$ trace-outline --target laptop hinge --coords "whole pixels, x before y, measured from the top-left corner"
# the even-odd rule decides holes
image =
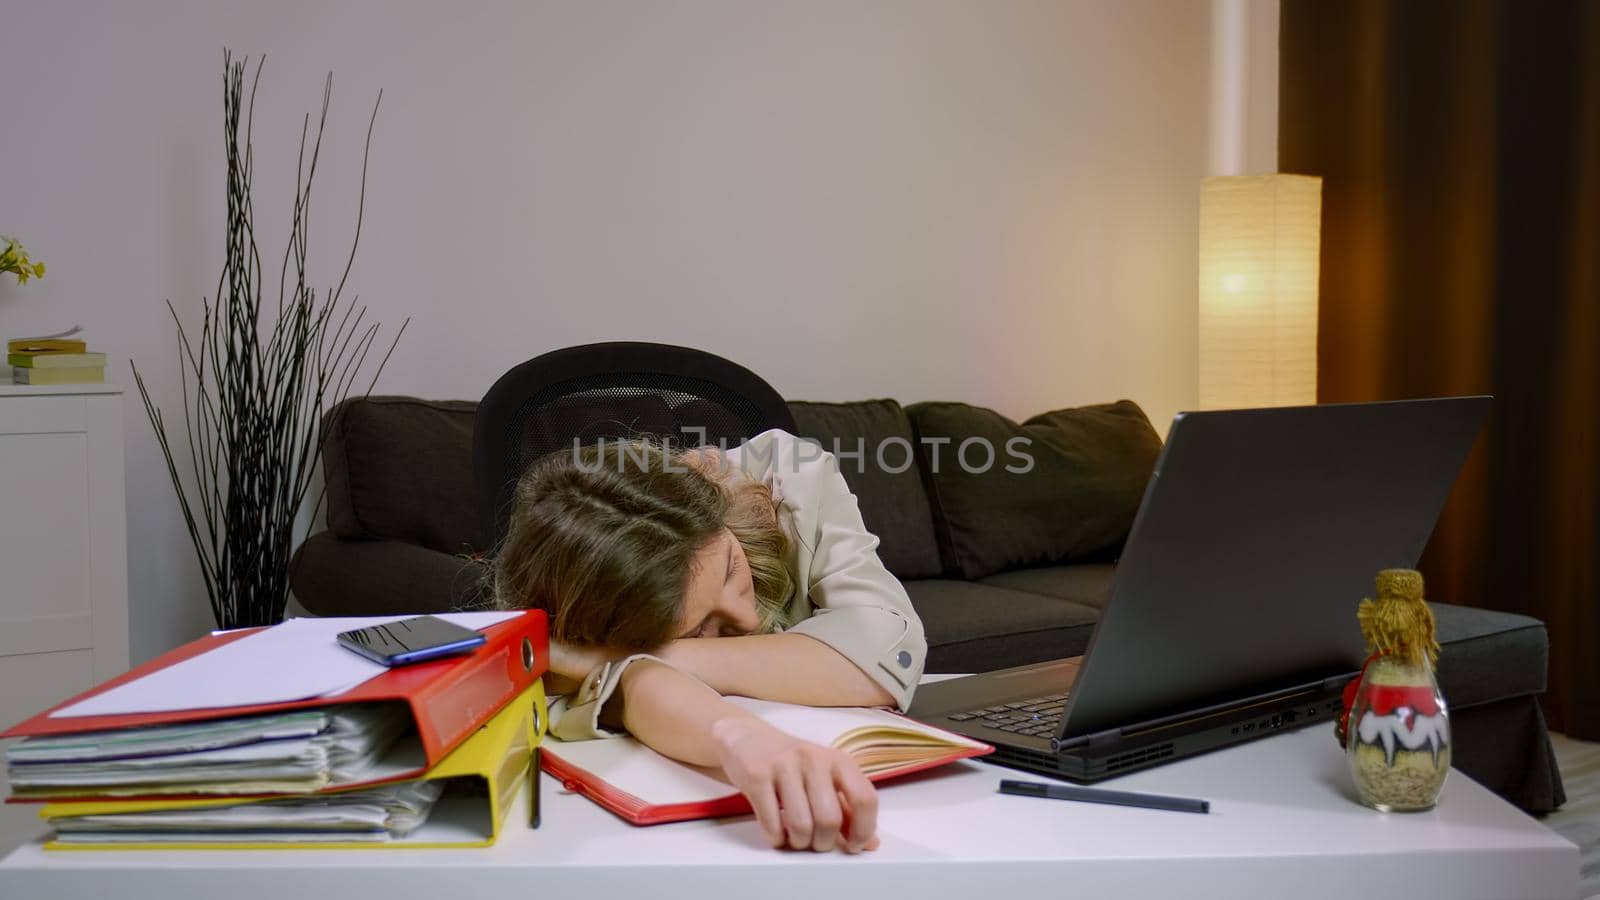
[[[1352,680],[1356,677],[1359,677],[1359,673],[1349,673],[1341,675],[1325,678],[1322,684],[1322,689],[1327,692],[1336,692],[1341,690]]]
[[[1064,739],[1052,737],[1050,744],[1052,753],[1060,753],[1066,750],[1078,748],[1090,748],[1097,749],[1122,743],[1123,737],[1123,729],[1115,728],[1085,736],[1081,736]]]
[[[1116,728],[1092,734],[1087,737],[1087,746],[1091,748],[1098,748],[1121,743],[1123,739],[1123,728]]]
[[[1087,738],[1081,737],[1063,738],[1051,738],[1051,752],[1058,754],[1064,751],[1073,749],[1084,746],[1087,742]]]

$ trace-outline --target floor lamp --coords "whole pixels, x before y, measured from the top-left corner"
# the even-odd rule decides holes
[[[1199,400],[1201,409],[1303,405],[1316,403],[1318,282],[1320,237],[1321,178],[1301,175],[1270,174],[1205,178],[1201,189],[1199,247]]]

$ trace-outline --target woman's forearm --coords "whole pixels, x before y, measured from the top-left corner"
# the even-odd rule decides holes
[[[657,656],[706,683],[719,694],[731,694],[812,706],[863,706],[894,705],[895,699],[880,685],[835,649],[804,634],[776,634],[698,639],[680,639],[655,652]]]
[[[732,719],[751,719],[750,714],[728,702],[715,690],[690,675],[648,659],[635,661],[623,674],[616,691],[602,714],[602,721],[619,722],[628,733],[662,754],[693,765],[715,766],[721,763],[715,742],[719,723]]]

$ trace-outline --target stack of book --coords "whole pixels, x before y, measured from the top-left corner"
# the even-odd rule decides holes
[[[543,612],[450,615],[486,632],[486,643],[472,654],[389,670],[338,647],[332,635],[384,621],[360,619],[298,619],[273,628],[204,637],[0,734],[25,738],[5,751],[12,803],[36,803],[55,834],[46,849],[235,848],[393,846],[479,846],[493,843],[513,792],[523,783],[542,731],[544,697],[539,679],[547,637]]]
[[[40,337],[14,339],[7,342],[8,365],[12,367],[13,382],[17,384],[50,385],[104,383],[106,356],[101,352],[90,352],[83,340],[71,337],[80,331],[75,328],[68,332]]]

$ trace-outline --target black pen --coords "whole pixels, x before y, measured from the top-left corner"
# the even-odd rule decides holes
[[[540,794],[540,749],[537,743],[532,749],[528,777],[530,781],[530,813],[529,828],[538,829],[541,823]]]
[[[1000,793],[1022,796],[1076,801],[1202,814],[1209,812],[1209,800],[1115,791],[1050,783],[1002,780],[999,786]]]

